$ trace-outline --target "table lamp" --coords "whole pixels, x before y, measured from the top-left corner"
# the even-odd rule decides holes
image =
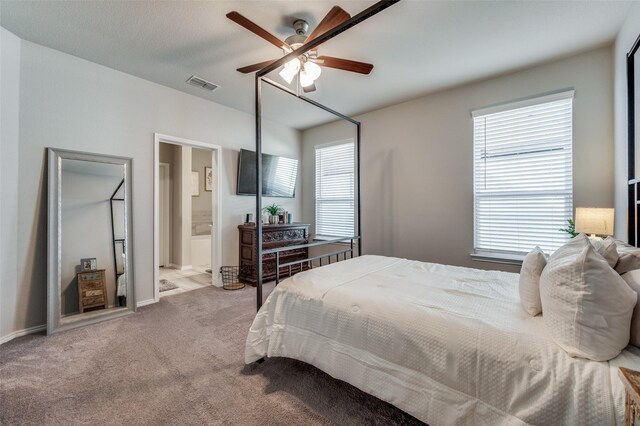
[[[576,232],[589,234],[589,238],[595,239],[599,235],[613,235],[614,221],[614,208],[576,208],[575,225]]]

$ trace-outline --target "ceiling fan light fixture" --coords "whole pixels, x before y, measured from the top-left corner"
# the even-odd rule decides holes
[[[304,87],[308,87],[314,84],[314,79],[312,79],[308,73],[303,69],[300,73],[299,75],[300,79],[300,84],[304,89]]]
[[[281,76],[289,85],[298,72],[300,68],[300,61],[298,58],[294,58],[294,59],[286,63],[283,68],[279,73],[280,77]]]
[[[320,77],[322,71],[320,66],[312,62],[306,62],[303,67],[308,76],[314,81]]]

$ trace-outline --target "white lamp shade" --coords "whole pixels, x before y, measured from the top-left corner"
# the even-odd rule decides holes
[[[298,72],[300,68],[301,63],[299,59],[297,58],[295,58],[285,64],[284,67],[290,69],[294,72]]]
[[[304,69],[307,74],[311,79],[315,81],[317,79],[318,79],[321,74],[321,67],[316,64],[312,62],[306,62],[304,65]]]
[[[302,70],[299,75],[300,75],[300,84],[302,87],[306,87],[311,86],[314,82],[314,80],[308,75],[306,71]]]
[[[294,71],[290,68],[284,67],[279,73],[280,76],[289,84],[291,83],[297,72],[298,71]]]
[[[298,72],[300,68],[300,62],[298,58],[295,58],[285,64],[283,68],[279,73],[280,77],[281,76],[289,85]]]
[[[575,227],[576,232],[589,234],[602,235],[613,235],[614,223],[614,208],[576,208]]]

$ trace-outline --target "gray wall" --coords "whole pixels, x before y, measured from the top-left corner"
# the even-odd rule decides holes
[[[20,39],[0,26],[0,210],[0,343],[6,338],[10,338],[13,332],[24,328],[16,319],[15,307],[18,294],[18,279],[17,258],[18,234],[16,225],[18,221],[18,179],[19,111],[20,64]]]
[[[612,207],[614,182],[613,155],[612,47],[606,47],[533,68],[436,93],[411,101],[357,116],[362,123],[362,179],[363,249],[365,253],[397,256],[432,262],[473,267],[519,271],[518,267],[472,261],[469,255],[473,249],[473,147],[471,110],[482,107],[557,90],[572,88],[576,90],[574,108],[574,206]],[[303,131],[304,207],[304,221],[313,222],[313,198],[305,195],[313,186],[313,145],[342,138],[346,132],[329,125]]]
[[[2,271],[2,315],[13,319],[12,324],[3,325],[3,336],[10,332],[44,324],[46,311],[46,222],[47,212],[45,147],[53,147],[133,158],[132,172],[133,248],[136,298],[138,302],[150,302],[153,298],[153,138],[155,132],[221,145],[221,184],[222,262],[226,265],[237,264],[238,242],[237,225],[241,223],[244,213],[254,211],[254,198],[235,196],[237,153],[240,148],[253,149],[255,141],[253,116],[23,40],[19,42],[20,52],[19,144],[14,137],[7,151],[18,149],[18,161],[2,156],[3,171],[5,162],[13,162],[12,182],[18,184],[17,208],[18,218],[3,217],[2,235],[9,235],[17,227],[17,276],[11,277],[11,270]],[[300,158],[300,131],[266,121],[263,135],[271,153]],[[3,44],[2,79],[6,67],[15,68],[16,55],[6,51]],[[300,214],[300,197],[281,201],[289,211]],[[5,111],[4,106],[6,84],[3,79],[3,127]],[[3,297],[17,288],[15,298]],[[17,108],[17,104],[9,98],[10,108]],[[9,64],[4,64],[4,55],[10,56]],[[14,88],[18,81],[17,77],[10,80]],[[5,145],[3,129],[3,151]]]
[[[635,3],[631,8],[626,20],[616,39],[614,55],[614,74],[615,148],[615,234],[617,238],[627,241],[627,115],[627,98],[626,55],[639,35],[640,31],[640,4]],[[636,131],[640,131],[640,123],[636,123]],[[638,171],[638,159],[636,159],[636,168]],[[636,113],[640,106],[636,103]],[[640,84],[636,80],[636,87]]]

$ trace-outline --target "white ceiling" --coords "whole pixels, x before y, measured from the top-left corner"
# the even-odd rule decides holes
[[[612,42],[630,6],[630,1],[432,1],[404,0],[322,45],[319,53],[373,63],[375,67],[369,76],[324,68],[316,91],[310,97],[341,112],[352,115],[411,99],[437,90],[512,71]],[[20,37],[181,91],[251,113],[254,109],[253,76],[238,73],[235,68],[281,56],[279,49],[227,19],[225,14],[234,9],[282,39],[294,33],[289,27],[294,18],[305,18],[313,29],[331,7],[337,3],[353,16],[373,3],[373,1],[188,1],[96,1],[4,1],[0,2],[0,24]],[[265,115],[298,128],[306,128],[329,120],[328,115],[309,113],[308,109],[290,108],[291,100],[282,94],[269,105]],[[187,85],[184,81],[193,74],[223,86],[215,92],[209,93]],[[280,80],[274,72],[272,79]]]

